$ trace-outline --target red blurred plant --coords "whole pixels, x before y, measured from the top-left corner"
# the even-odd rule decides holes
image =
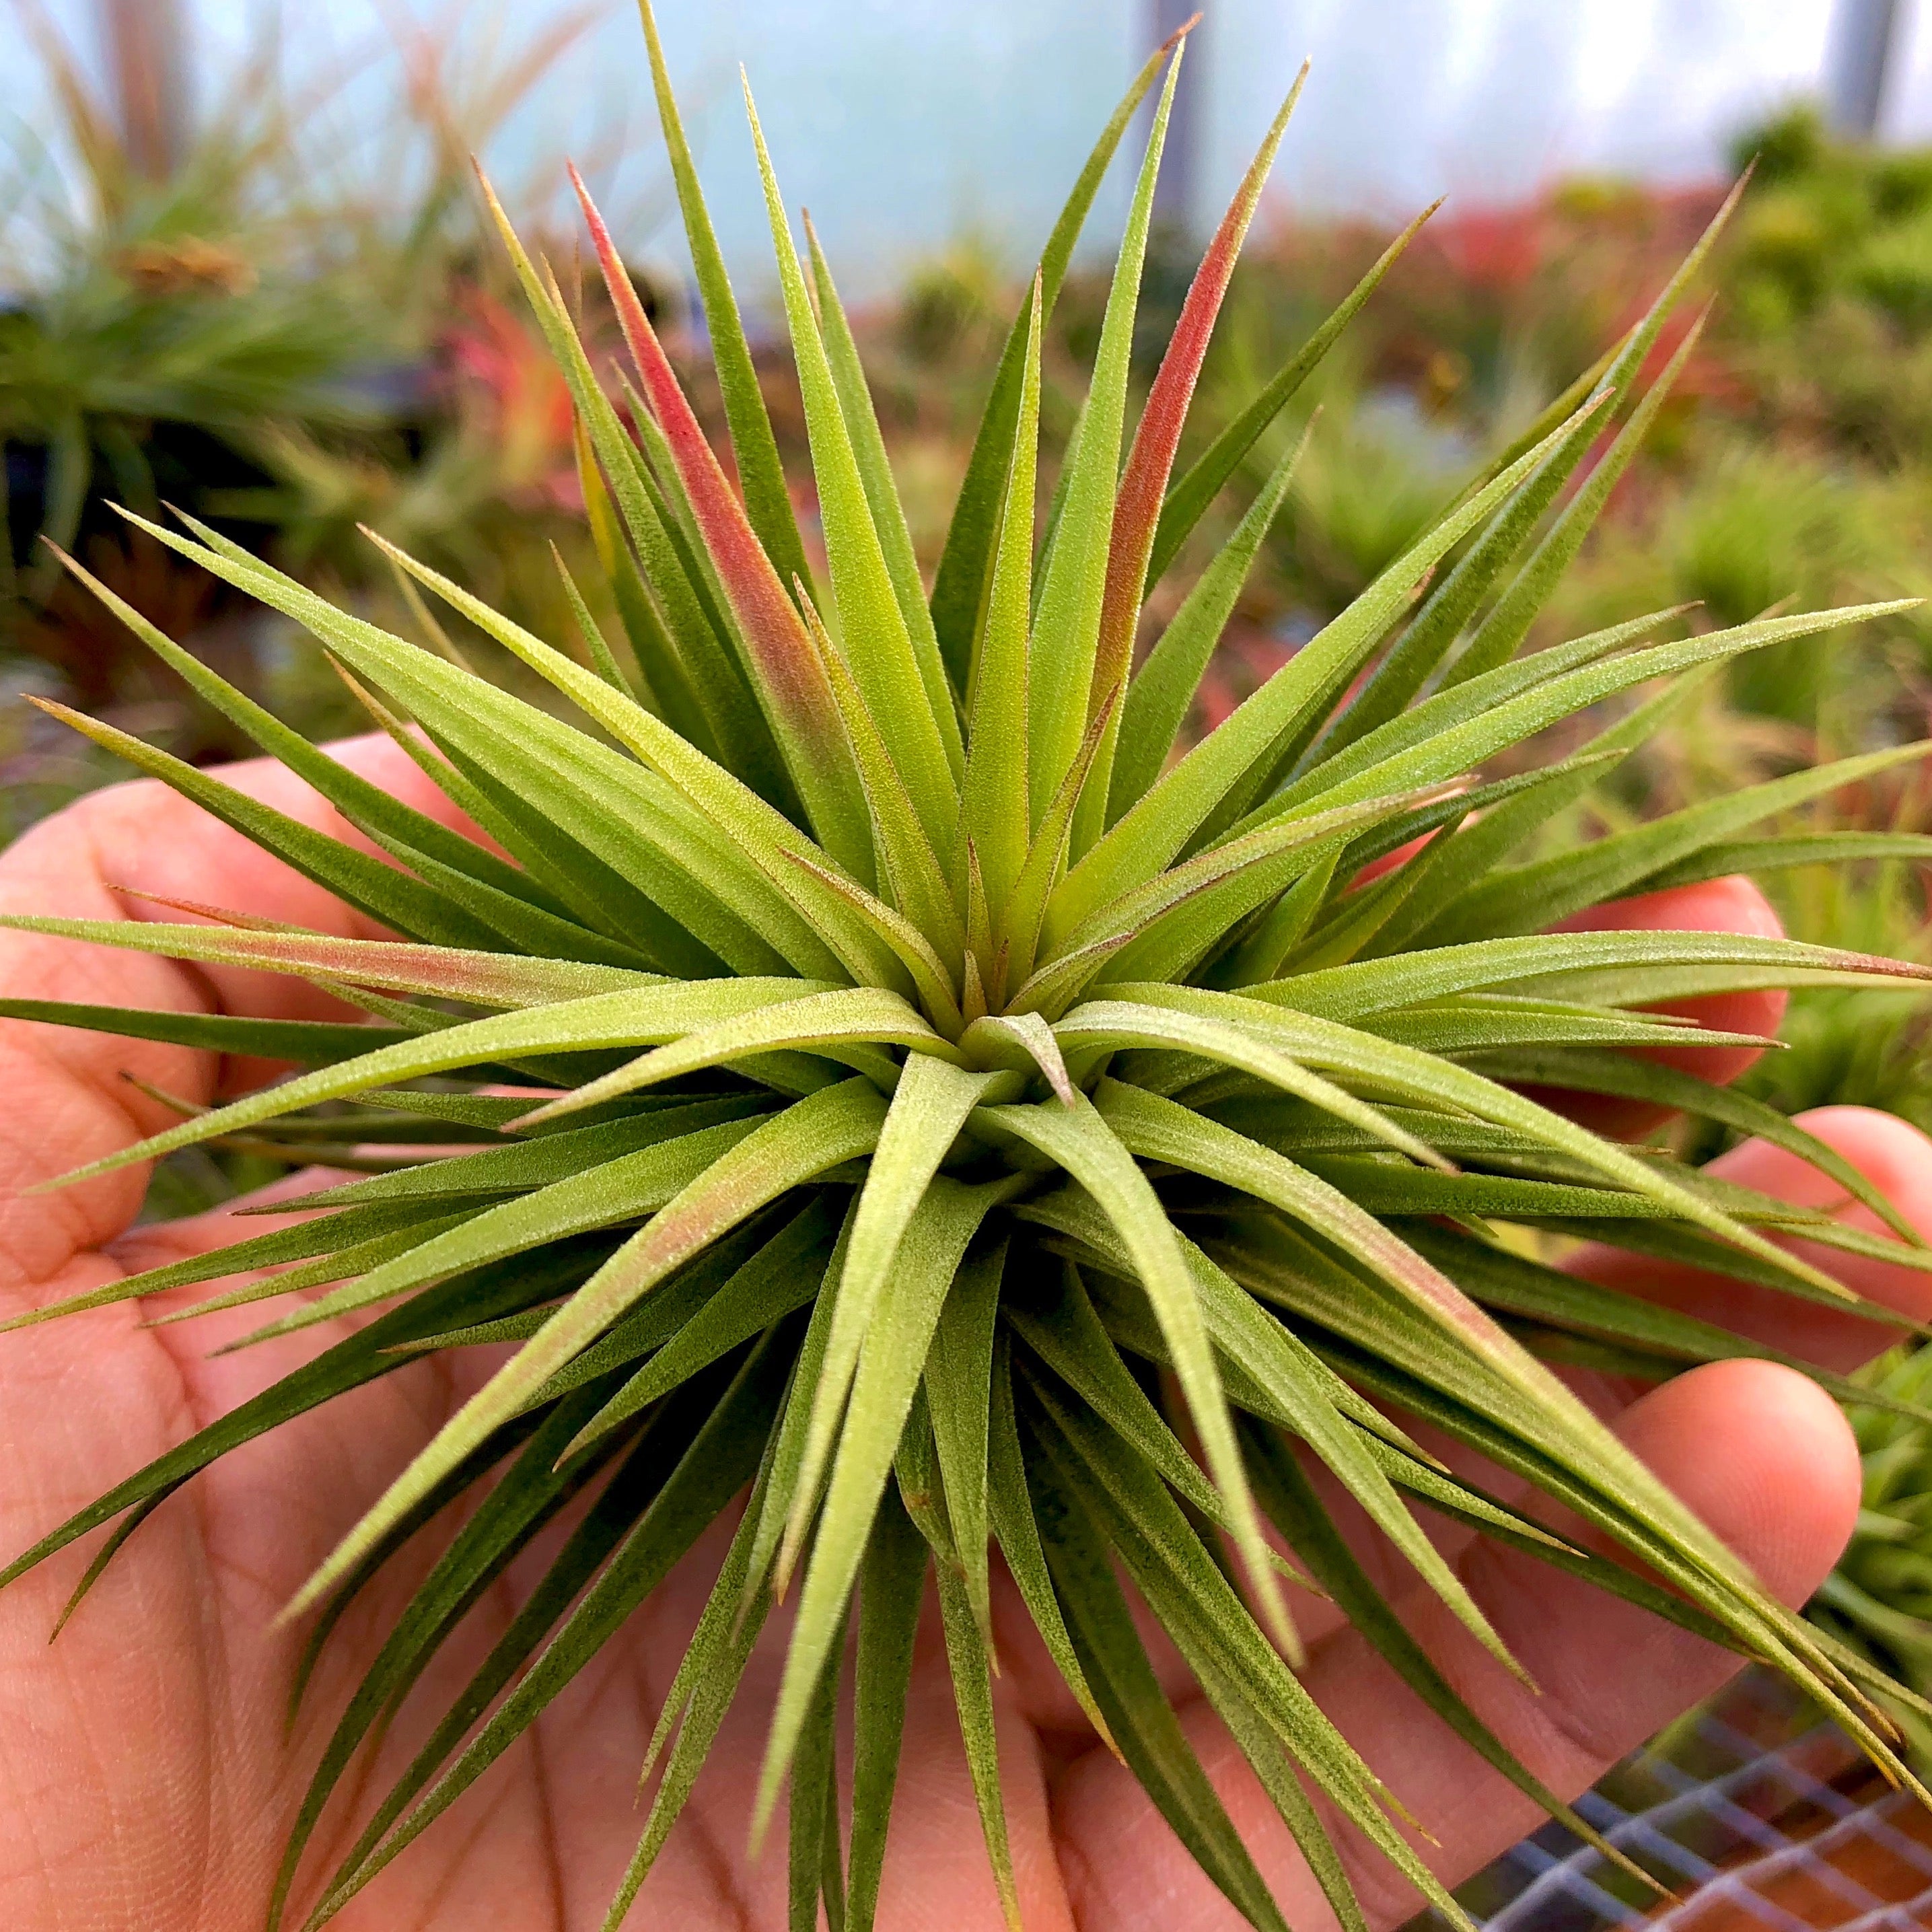
[[[573,412],[568,386],[539,338],[523,317],[486,290],[471,285],[455,292],[458,319],[443,332],[438,348],[448,404],[469,428],[487,438],[494,451],[503,496],[514,504],[581,512],[584,500],[573,455]]]

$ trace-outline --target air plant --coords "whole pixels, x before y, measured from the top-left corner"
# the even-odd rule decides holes
[[[366,1513],[289,1606],[314,1618],[310,1661],[392,1556],[446,1510],[462,1515],[343,1714],[302,1803],[272,1918],[334,1914],[511,1747],[713,1521],[734,1526],[642,1767],[640,1845],[610,1913],[622,1920],[693,1787],[772,1605],[795,1605],[753,1816],[787,1805],[793,1924],[873,1923],[900,1748],[913,1633],[930,1585],[993,1872],[1018,1920],[993,1736],[992,1592],[1012,1586],[1094,1730],[1142,1780],[1204,1868],[1251,1923],[1282,1918],[1182,1732],[1144,1650],[1133,1600],[1160,1622],[1275,1802],[1345,1926],[1364,1923],[1313,1798],[1459,1916],[1399,1827],[1391,1797],[1302,1684],[1294,1594],[1330,1594],[1468,1744],[1576,1830],[1590,1828],[1518,1762],[1391,1612],[1324,1502],[1323,1471],[1477,1639],[1508,1660],[1478,1606],[1425,1534],[1418,1509],[1475,1529],[1786,1672],[1885,1765],[1908,1777],[1876,1707],[1882,1672],[1772,1598],[1548,1366],[1580,1356],[1666,1372],[1745,1349],[1720,1330],[1546,1266],[1509,1225],[1609,1240],[1837,1306],[1847,1297],[1777,1238],[1932,1265],[1903,1218],[1829,1149],[1757,1106],[1640,1051],[1759,1042],[1649,1010],[1660,1003],[1768,984],[1897,985],[1924,970],[1814,944],[1708,933],[1544,932],[1607,898],[1753,866],[1776,866],[1759,822],[1923,748],[1790,776],[1540,860],[1522,856],[1538,827],[1618,768],[1702,673],[1893,608],[1777,616],[1677,641],[1649,641],[1674,613],[1517,655],[1531,621],[1629,460],[1695,332],[1638,393],[1665,316],[1697,272],[1708,236],[1628,338],[1213,732],[1176,757],[1195,686],[1294,474],[1288,449],[1136,668],[1143,605],[1184,555],[1247,452],[1364,300],[1396,250],[1176,478],[1193,382],[1292,93],[1204,258],[1130,440],[1130,354],[1156,170],[1181,53],[1171,43],[1147,62],[1094,147],[1004,344],[929,597],[907,532],[852,335],[808,224],[802,258],[752,114],[822,518],[826,580],[814,578],[673,98],[648,5],[644,18],[670,158],[692,244],[738,482],[710,448],[588,195],[583,209],[632,366],[622,380],[592,367],[559,284],[502,224],[505,247],[568,383],[621,637],[560,648],[392,548],[400,569],[555,689],[580,723],[331,604],[192,519],[155,538],[295,621],[477,832],[416,812],[338,764],[103,591],[160,656],[375,842],[390,863],[298,824],[106,725],[76,726],[400,936],[356,942],[265,924],[244,906],[196,923],[8,922],[170,956],[293,974],[339,993],[362,1017],[274,1022],[12,1001],[12,1016],[267,1056],[308,1070],[166,1130],[68,1178],[237,1144],[367,1171],[306,1199],[300,1225],[148,1271],[20,1320],[279,1267],[188,1312],[324,1289],[250,1338],[287,1335],[352,1310],[362,1327],[50,1532],[0,1580],[116,1525],[111,1550],[166,1496],[230,1448],[429,1354],[512,1342],[515,1350]],[[326,1874],[304,1858],[361,1749],[388,1722],[490,1582],[570,1504],[584,1504],[528,1605]],[[1525,1087],[1632,1096],[1762,1132],[1826,1168],[1886,1219],[1895,1240],[1613,1144],[1529,1096]],[[1143,98],[1165,77],[1072,447],[1046,509],[1036,484],[1041,338],[1102,176]],[[1450,1474],[1408,1432],[1417,1418],[1558,1501],[1622,1553],[1586,1547]],[[1486,762],[1546,728],[1609,706],[1580,752],[1485,782]],[[835,1701],[850,1698],[849,1834],[840,1830]]]

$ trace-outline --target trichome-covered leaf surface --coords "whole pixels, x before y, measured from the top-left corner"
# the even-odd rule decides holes
[[[508,1344],[500,1366],[394,1478],[290,1606],[315,1622],[304,1669],[370,1579],[448,1512],[434,1565],[378,1651],[314,1769],[278,1882],[277,1924],[338,1911],[520,1738],[716,1519],[735,1526],[643,1764],[638,1847],[610,1919],[647,1898],[652,1868],[740,1690],[769,1610],[792,1606],[755,1802],[744,1830],[784,1809],[791,1923],[873,1922],[912,1667],[913,1634],[929,1601],[1000,1896],[1016,1916],[991,1693],[1009,1592],[1092,1724],[1217,1885],[1258,1928],[1280,1912],[1191,1748],[1142,1636],[1134,1602],[1163,1628],[1349,1924],[1363,1922],[1324,1819],[1348,1826],[1455,1912],[1384,1789],[1306,1692],[1296,1609],[1318,1590],[1474,1750],[1568,1819],[1416,1643],[1378,1576],[1432,1592],[1478,1642],[1516,1667],[1428,1531],[1446,1517],[1648,1605],[1787,1673],[1897,1774],[1870,1665],[1785,1610],[1572,1394],[1553,1364],[1660,1378],[1746,1350],[1742,1338],[1590,1284],[1536,1258],[1565,1231],[1838,1303],[1846,1293],[1786,1240],[1932,1266],[1905,1222],[1862,1234],[1606,1139],[1547,1103],[1552,1091],[1617,1096],[1757,1133],[1869,1190],[1837,1155],[1781,1118],[1658,1058],[1658,1050],[1738,1042],[1655,1010],[1660,1003],[1795,984],[1909,985],[1924,974],[1881,958],[1766,938],[1652,931],[1547,935],[1553,921],[1608,900],[1742,866],[1887,855],[1781,830],[1798,806],[1922,747],[1776,781],[1591,845],[1552,850],[1540,830],[1604,782],[1670,713],[1670,680],[1893,608],[1779,616],[1684,635],[1675,613],[1524,651],[1532,620],[1682,364],[1651,354],[1708,237],[1600,372],[1564,400],[1215,730],[1185,742],[1194,688],[1292,486],[1293,456],[1240,496],[1244,458],[1388,264],[1186,465],[1187,413],[1292,95],[1214,236],[1150,390],[1130,356],[1156,172],[1183,44],[1158,52],[1103,131],[1030,279],[992,380],[928,596],[832,269],[752,123],[825,543],[815,577],[646,7],[652,71],[728,425],[728,451],[709,440],[587,194],[592,250],[624,345],[621,368],[584,346],[574,304],[503,224],[505,245],[573,395],[614,644],[573,582],[578,634],[541,638],[398,550],[393,560],[477,641],[554,689],[541,709],[416,641],[382,632],[202,527],[152,534],[284,615],[397,735],[474,833],[391,799],[308,743],[99,586],[128,625],[367,836],[379,858],[280,814],[104,724],[71,719],[395,936],[352,942],[268,926],[244,907],[124,926],[14,919],[75,940],[280,971],[348,999],[340,1020],[302,1024],[14,1001],[6,1016],[272,1058],[290,1076],[82,1171],[244,1145],[352,1174],[292,1227],[20,1318],[202,1284],[171,1319],[260,1302],[250,1342],[353,1311],[351,1335],[54,1528],[4,1578],[97,1531],[126,1532],[217,1457],[425,1354]],[[1137,109],[1154,101],[1090,388],[1069,448],[1040,448],[1042,343],[1071,250]],[[518,1556],[562,1520],[548,1571],[393,1789],[356,1768]],[[1525,1478],[1599,1534],[1587,1550],[1445,1471],[1408,1433],[1414,1420]],[[1595,734],[1559,765],[1517,748],[1587,713]],[[1343,1501],[1382,1538],[1393,1568],[1369,1568],[1330,1514]],[[1163,629],[1148,600],[1165,578],[1188,580]]]

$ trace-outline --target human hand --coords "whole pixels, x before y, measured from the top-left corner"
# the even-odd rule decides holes
[[[356,1516],[487,1372],[431,1360],[392,1374],[220,1462],[144,1525],[51,1650],[44,1640],[88,1558],[73,1552],[0,1595],[0,1923],[21,1931],[220,1932],[260,1924],[280,1851],[320,1741],[430,1558],[407,1550],[338,1628],[292,1733],[284,1720],[301,1634],[276,1627],[275,1614]],[[637,1764],[720,1553],[714,1533],[458,1810],[349,1906],[344,1932],[596,1928],[634,1845]],[[24,1198],[20,1191],[167,1124],[124,1072],[198,1102],[258,1084],[272,1070],[158,1045],[12,1022],[0,1027],[7,1106],[0,1144],[0,1306],[14,1312],[235,1238],[226,1214],[139,1228],[142,1169]],[[0,1556],[20,1549],[128,1473],[336,1339],[339,1328],[211,1358],[256,1318],[248,1309],[156,1329],[164,1296],[0,1336]],[[1736,1668],[1736,1660],[1507,1550],[1449,1537],[1466,1581],[1544,1693],[1528,1696],[1419,1591],[1402,1606],[1469,1702],[1549,1784],[1570,1794]],[[995,1684],[1016,1875],[1032,1932],[1205,1932],[1239,1923],[1114,1760],[1096,1745],[1010,1593],[998,1602],[1002,1674]],[[1856,1513],[1858,1465],[1836,1407],[1802,1376],[1765,1364],[1699,1369],[1646,1395],[1598,1387],[1627,1440],[1790,1602],[1801,1602],[1835,1561]],[[120,885],[361,937],[373,929],[328,896],[158,785],[137,784],[96,794],[32,832],[0,860],[0,909],[106,919],[148,916]],[[1453,1881],[1538,1822],[1538,1814],[1448,1736],[1354,1635],[1303,1607],[1312,1688],[1438,1840],[1428,1855]],[[937,1633],[922,1637],[879,1916],[882,1932],[999,1925]],[[784,1635],[776,1617],[696,1795],[634,1912],[640,1926],[779,1928],[785,1922],[783,1848],[748,1858],[744,1830]],[[281,977],[0,934],[0,993],[290,1018],[340,1016],[326,998]],[[1591,1272],[1707,1312],[1716,1296],[1735,1326],[1842,1370],[1882,1346],[1873,1324],[1600,1255]],[[1156,1646],[1186,1724],[1293,1924],[1324,1925],[1328,1912],[1244,1762]],[[512,1616],[550,1550],[529,1552],[482,1602],[374,1752],[356,1792],[365,1809]],[[1888,1116],[1830,1108],[1808,1122],[1908,1208],[1932,1197],[1932,1144]],[[1770,908],[1741,881],[1719,881],[1621,909],[1631,922],[1765,931]],[[1810,1204],[1832,1200],[1833,1184],[1792,1157],[1756,1144],[1726,1156],[1722,1172]],[[336,754],[430,812],[447,806],[386,740],[338,746]],[[1928,1277],[1818,1251],[1811,1256],[1894,1306],[1932,1312]],[[337,836],[356,836],[286,772],[258,762],[226,776]],[[1398,1924],[1415,1901],[1370,1855],[1353,1871],[1373,1922]],[[1714,1020],[1730,1028],[1775,1024],[1777,997],[1748,994]],[[346,1847],[353,1822],[319,1834],[311,1871]]]

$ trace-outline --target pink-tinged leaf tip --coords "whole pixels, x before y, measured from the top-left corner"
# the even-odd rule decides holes
[[[668,442],[706,542],[759,667],[788,711],[830,716],[830,697],[822,688],[801,621],[748,521],[676,376],[598,211],[574,164],[569,170],[606,284],[651,408]]]
[[[704,542],[737,621],[781,744],[816,824],[821,820],[828,791],[842,787],[849,759],[836,706],[799,613],[761,544],[676,376],[628,274],[606,225],[574,164],[568,170],[612,302],[651,410],[668,446]]]
[[[1285,128],[1307,76],[1306,62],[1235,193],[1197,269],[1136,429],[1117,497],[1090,707],[1126,675],[1147,572],[1169,478],[1216,321]]]

